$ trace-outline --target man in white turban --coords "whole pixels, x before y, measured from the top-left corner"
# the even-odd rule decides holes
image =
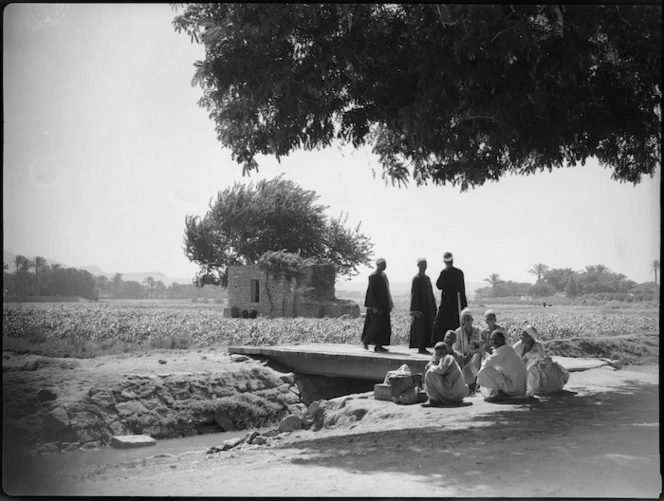
[[[462,271],[454,266],[454,257],[451,252],[445,252],[443,256],[445,267],[441,272],[437,280],[436,285],[441,292],[441,299],[434,325],[434,342],[442,341],[447,330],[455,330],[460,326],[459,310],[467,307],[467,300],[465,292],[465,286],[464,275]]]

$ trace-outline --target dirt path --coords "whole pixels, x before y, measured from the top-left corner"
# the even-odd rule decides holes
[[[81,467],[71,470],[57,468],[35,472],[20,494],[144,496],[438,496],[615,497],[658,497],[661,492],[659,445],[659,424],[658,375],[603,367],[572,374],[564,394],[541,398],[529,405],[489,404],[476,395],[467,399],[469,405],[449,408],[423,408],[418,405],[404,406],[374,400],[365,394],[344,398],[337,411],[338,425],[318,431],[301,431],[281,435],[268,446],[210,454],[196,449],[176,456],[154,457],[114,465]],[[217,445],[212,435],[210,445]]]

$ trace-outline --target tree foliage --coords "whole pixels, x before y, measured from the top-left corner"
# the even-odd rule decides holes
[[[200,270],[196,279],[198,284],[227,285],[227,267],[233,265],[256,264],[265,253],[282,251],[295,254],[290,261],[297,267],[301,259],[308,259],[320,264],[332,264],[340,275],[354,275],[361,264],[368,264],[373,248],[369,238],[361,233],[359,224],[354,228],[347,228],[347,215],[327,219],[325,212],[328,207],[316,203],[318,196],[315,192],[304,189],[292,181],[279,177],[269,180],[261,180],[256,185],[236,183],[231,187],[221,191],[205,216],[187,216],[185,221],[184,250],[189,259],[199,264]],[[262,261],[268,263],[275,256],[271,255]]]
[[[652,176],[661,159],[661,5],[553,5],[327,4],[222,4],[175,4],[174,29],[205,45],[205,59],[196,62],[192,83],[204,89],[199,104],[210,112],[221,145],[229,148],[245,173],[258,168],[256,156],[272,154],[279,158],[298,148],[309,150],[327,146],[336,140],[356,146],[371,144],[382,165],[384,177],[398,184],[409,182],[460,185],[462,191],[509,173],[527,174],[582,163],[594,155],[604,167],[611,167],[614,179],[638,184],[643,174]]]

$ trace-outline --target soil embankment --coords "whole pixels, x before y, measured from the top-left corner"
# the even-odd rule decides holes
[[[554,396],[540,397],[523,404],[491,404],[476,396],[467,398],[464,406],[425,409],[418,405],[402,406],[372,399],[370,392],[325,401],[316,420],[322,426],[275,435],[263,446],[244,444],[229,451],[198,449],[174,455],[160,455],[103,466],[93,465],[35,470],[27,457],[16,477],[21,494],[145,496],[357,496],[444,497],[448,496],[547,497],[659,497],[660,491],[658,376],[605,366],[572,374],[564,392]],[[218,445],[210,434],[210,447]],[[23,481],[31,471],[30,481]]]

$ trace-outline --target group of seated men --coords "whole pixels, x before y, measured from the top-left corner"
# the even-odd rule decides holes
[[[429,400],[424,406],[447,404],[459,402],[467,395],[478,391],[487,400],[493,400],[526,396],[527,388],[527,371],[525,362],[509,343],[506,331],[496,324],[496,314],[491,310],[486,312],[485,317],[488,328],[481,330],[473,324],[473,318],[470,310],[465,309],[460,313],[461,325],[456,331],[448,330],[443,341],[435,344],[432,359],[426,367],[424,382],[425,391]]]

